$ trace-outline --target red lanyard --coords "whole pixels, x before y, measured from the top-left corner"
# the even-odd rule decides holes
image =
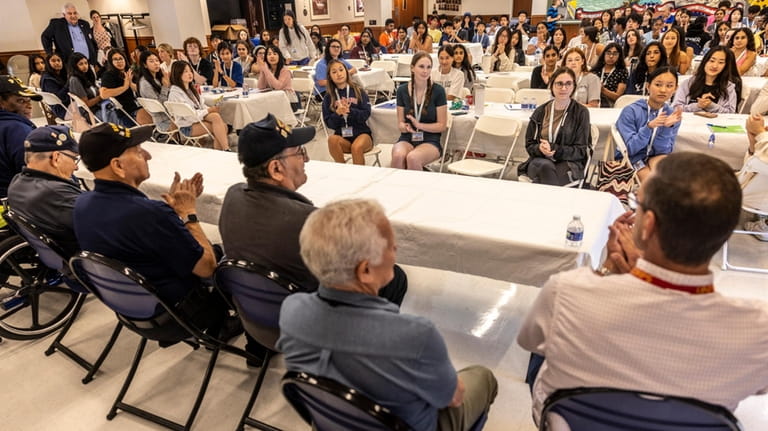
[[[714,285],[712,284],[695,286],[691,286],[674,284],[658,278],[636,267],[631,270],[631,274],[641,280],[649,283],[661,288],[682,291],[691,294],[705,294],[714,292]]]

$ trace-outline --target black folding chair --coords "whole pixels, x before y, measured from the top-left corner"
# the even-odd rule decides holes
[[[258,395],[271,359],[277,353],[275,344],[280,335],[279,328],[279,318],[280,308],[285,297],[293,293],[303,291],[301,287],[284,279],[274,272],[265,269],[253,263],[241,260],[225,259],[220,263],[215,275],[215,284],[224,291],[230,293],[239,316],[247,333],[258,342],[269,349],[266,354],[253,391],[237,429],[243,431],[245,424],[263,430],[278,430],[270,425],[249,416]]]
[[[46,357],[58,350],[73,360],[86,370],[87,374],[82,380],[83,385],[89,383],[102,364],[111,350],[122,328],[122,324],[118,322],[114,329],[110,338],[95,362],[91,363],[62,343],[64,338],[70,330],[84,303],[88,291],[73,278],[67,263],[69,257],[58,244],[44,233],[32,222],[23,216],[9,209],[3,215],[10,227],[30,244],[37,253],[38,258],[46,266],[62,275],[61,281],[78,295],[72,313],[57,336],[45,352]]]
[[[622,431],[631,430],[654,431],[739,431],[743,429],[733,414],[726,408],[690,398],[661,395],[643,392],[605,388],[576,388],[558,390],[547,398],[542,412],[539,430],[544,431],[549,429],[548,417],[554,413],[562,417],[569,426],[572,431]]]
[[[282,388],[284,396],[303,419],[307,423],[313,426],[313,430],[321,431],[410,431],[411,427],[406,423],[388,410],[357,391],[331,379],[312,375],[304,372],[288,371],[282,379]]]
[[[116,399],[107,416],[108,420],[112,420],[120,409],[173,430],[186,431],[190,429],[202,402],[220,351],[226,351],[247,358],[246,352],[219,340],[194,325],[187,316],[177,311],[157,295],[157,291],[144,277],[117,261],[92,252],[82,251],[70,260],[70,266],[75,277],[115,313],[124,326],[141,336],[141,338],[127,377]],[[135,375],[148,340],[154,340],[171,344],[180,341],[186,342],[196,349],[201,345],[211,351],[210,359],[192,409],[186,421],[183,425],[122,401]]]

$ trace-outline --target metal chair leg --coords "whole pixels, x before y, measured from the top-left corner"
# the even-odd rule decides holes
[[[118,322],[115,327],[111,336],[108,342],[97,359],[94,363],[91,369],[88,373],[82,380],[82,384],[88,384],[93,378],[93,377],[100,367],[110,352],[120,333],[123,327],[122,323]]]
[[[282,431],[279,429],[250,417],[250,413],[254,405],[269,366],[270,359],[276,354],[273,352],[267,351],[253,391],[244,412],[240,422],[236,429],[239,431],[243,431],[246,425],[265,431]]]

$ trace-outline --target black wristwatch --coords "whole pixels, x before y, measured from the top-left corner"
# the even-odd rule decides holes
[[[184,225],[186,225],[190,223],[199,223],[199,220],[196,214],[193,213],[188,215],[186,220],[184,221]]]

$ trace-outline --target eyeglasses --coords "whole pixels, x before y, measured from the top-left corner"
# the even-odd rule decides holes
[[[636,210],[640,207],[644,207],[645,206],[643,202],[642,202],[637,198],[637,194],[634,192],[630,192],[627,196],[627,200],[628,200],[627,204],[629,208],[633,211],[638,211]]]
[[[71,159],[76,164],[78,164],[81,160],[81,156],[77,155],[72,155],[65,152],[59,152],[60,154],[65,156]]]
[[[307,151],[305,147],[304,146],[300,146],[298,151],[296,153],[285,155],[278,156],[274,158],[275,160],[284,159],[290,157],[296,156],[300,156],[305,160],[303,161],[308,161],[309,159]]]
[[[606,52],[606,56],[609,56],[614,57],[619,55],[620,54],[616,51],[608,51],[610,52]]]
[[[573,81],[568,81],[564,82],[558,81],[553,83],[554,86],[560,88],[568,88],[574,85]]]

